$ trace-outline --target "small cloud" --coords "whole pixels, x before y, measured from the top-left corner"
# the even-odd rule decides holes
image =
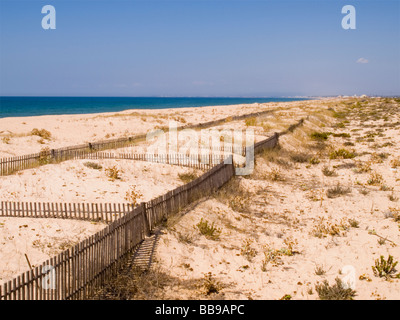
[[[364,64],[369,63],[369,60],[368,60],[364,58],[360,58],[355,62],[358,63]]]

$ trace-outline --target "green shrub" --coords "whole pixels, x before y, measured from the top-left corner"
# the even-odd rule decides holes
[[[317,157],[316,156],[312,157],[310,160],[309,158],[309,163],[315,165],[320,163],[320,159]]]
[[[290,156],[292,160],[293,161],[298,163],[302,163],[309,162],[312,157],[308,154],[300,152],[301,153],[295,153]]]
[[[251,239],[245,239],[242,245],[242,247],[240,253],[243,256],[250,262],[251,262],[253,258],[257,255],[257,251],[251,246],[253,242]]]
[[[82,164],[87,167],[92,169],[101,170],[102,168],[103,167],[99,164],[94,162],[86,162]]]
[[[356,155],[355,153],[343,148],[337,150],[335,150],[331,152],[329,156],[331,160],[332,159],[351,159],[355,157],[356,157]]]
[[[370,175],[370,177],[367,182],[369,186],[370,185],[378,185],[382,183],[383,182],[383,178],[382,175],[376,172],[372,172]]]
[[[246,126],[255,126],[257,122],[257,119],[254,117],[249,117],[251,118],[247,118],[245,121]]]
[[[314,132],[310,134],[311,139],[320,141],[324,141],[327,140],[332,133],[330,132]]]
[[[207,238],[213,240],[218,240],[221,233],[221,229],[220,228],[216,228],[212,222],[211,226],[208,221],[201,218],[200,222],[196,225],[196,226],[202,235],[203,235]]]
[[[348,220],[351,227],[355,228],[359,228],[359,221],[357,221],[357,220],[353,218]]]
[[[105,169],[106,174],[110,181],[113,181],[120,178],[119,173],[120,175],[120,170],[115,166],[111,167],[109,167]]]
[[[133,186],[133,184],[127,192],[126,190],[125,200],[126,200],[134,206],[137,206],[139,203],[139,199],[144,196],[143,195],[141,192],[136,190],[136,186]]]
[[[214,278],[211,272],[208,272],[208,273],[204,275],[204,277],[202,286],[205,294],[208,295],[215,293],[217,294],[222,289],[222,285],[215,279]]]
[[[179,179],[183,182],[185,183],[189,183],[199,177],[198,176],[195,171],[191,171],[193,172],[187,173],[178,174]]]
[[[322,169],[322,173],[326,176],[337,176],[337,172],[333,169],[330,169],[329,166],[324,166]]]
[[[322,284],[317,284],[315,287],[316,291],[318,295],[321,300],[353,300],[353,297],[357,294],[355,293],[357,292],[350,288],[346,288],[342,281],[342,280],[337,277],[335,280],[336,283],[333,285],[331,287],[326,279]]]
[[[372,266],[372,269],[376,277],[384,277],[388,279],[395,276],[393,275],[397,272],[395,268],[398,263],[397,260],[395,263],[393,260],[393,256],[389,255],[388,259],[386,260],[385,260],[383,255],[381,255],[380,258],[375,260],[375,266]],[[399,278],[399,274],[395,277]]]
[[[346,133],[334,133],[333,136],[335,137],[350,138],[350,134]]]

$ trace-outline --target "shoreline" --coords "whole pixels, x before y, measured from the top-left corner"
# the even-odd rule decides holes
[[[40,152],[44,148],[54,149],[102,140],[132,136],[167,127],[171,121],[175,121],[178,126],[197,124],[238,115],[250,114],[256,112],[286,108],[297,108],[296,106],[315,104],[318,100],[301,100],[303,101],[280,102],[273,102],[262,104],[248,104],[226,105],[222,107],[216,106],[158,109],[130,109],[120,112],[114,112],[87,114],[67,115],[58,116],[52,115],[26,117],[0,118],[0,158],[11,157]],[[42,137],[32,133],[34,129],[48,131],[48,137]]]
[[[47,103],[46,99],[65,99],[73,101],[75,99],[82,99],[80,102],[85,109],[85,102],[84,100],[97,99],[106,101],[108,99],[110,100],[115,99],[115,103],[108,106],[109,109],[111,109],[120,103],[119,99],[139,99],[136,103],[138,105],[126,106],[121,105],[122,110],[110,111],[102,111],[102,109],[107,108],[107,106],[102,106],[100,100],[98,103],[98,110],[91,112],[74,112],[75,107],[70,104],[71,113],[58,113],[34,114],[11,116],[2,116],[0,112],[0,119],[11,118],[39,117],[42,116],[59,116],[88,115],[114,113],[119,113],[158,110],[158,111],[165,110],[188,109],[214,107],[213,108],[240,105],[262,104],[314,100],[320,98],[262,98],[258,97],[254,98],[249,98],[217,97],[171,97],[167,98],[159,97],[23,97],[13,96],[7,97],[5,96],[0,98],[23,99],[44,99],[40,104],[44,105]],[[140,100],[140,99],[147,100],[155,99],[156,100],[161,100],[157,104],[165,107],[158,107],[155,101],[147,101],[148,105],[139,106],[145,102]],[[210,100],[209,103],[204,104],[194,101],[197,99],[203,99]],[[87,110],[95,109],[97,107],[90,105],[86,107]],[[183,101],[188,100],[188,102],[180,105],[179,99]],[[211,104],[216,102],[220,99],[223,103]],[[60,102],[54,101],[55,106],[60,103]],[[168,101],[168,99],[176,100],[178,101]],[[55,107],[51,107],[52,110],[56,109]],[[20,102],[17,101],[14,103],[18,104]],[[170,106],[171,102],[174,106]],[[61,104],[66,102],[61,101]],[[128,103],[133,105],[133,102]],[[46,108],[41,108],[46,111]],[[236,103],[229,103],[230,101]],[[9,109],[12,109],[10,105]]]

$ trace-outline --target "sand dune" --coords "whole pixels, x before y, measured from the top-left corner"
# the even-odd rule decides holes
[[[142,133],[166,125],[173,118],[181,123],[192,123],[273,108],[274,114],[247,121],[228,121],[217,128],[240,129],[253,128],[258,141],[304,118],[304,125],[280,139],[280,148],[257,156],[255,170],[250,176],[237,177],[215,195],[201,201],[188,211],[171,218],[162,232],[156,252],[154,268],[167,279],[151,298],[178,299],[206,299],[211,298],[234,299],[320,299],[316,286],[326,280],[332,286],[337,277],[356,291],[355,299],[398,299],[400,295],[399,278],[377,278],[372,268],[379,257],[393,255],[395,262],[400,260],[398,246],[400,242],[398,215],[400,211],[400,193],[399,102],[392,99],[333,99],[259,105],[197,108],[173,110],[131,111],[115,114],[0,119],[2,137],[11,137],[0,145],[0,155],[4,156],[36,152],[44,146],[57,147],[110,137]],[[98,170],[84,166],[85,160],[75,160],[23,171],[14,175],[0,178],[0,200],[25,201],[121,202],[132,185],[142,194],[139,201],[146,201],[183,183],[178,174],[191,173],[193,169],[126,160],[96,160],[103,168]],[[51,250],[103,227],[84,222],[15,219],[3,218],[0,225],[2,241],[1,278],[8,279],[17,270],[26,269],[25,252],[36,263],[48,256]],[[24,135],[35,127],[50,130],[51,138],[40,145],[38,136]],[[103,170],[115,164],[121,171],[121,179],[110,181]],[[198,226],[202,219],[216,228],[214,237],[202,234]],[[204,293],[204,283],[209,271],[218,291],[208,295]],[[114,152],[135,152],[146,149],[149,144],[145,141],[135,146]],[[62,230],[63,237],[57,238],[58,230]]]

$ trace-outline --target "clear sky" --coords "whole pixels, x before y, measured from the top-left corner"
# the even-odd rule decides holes
[[[179,1],[81,0],[0,0],[0,95],[85,96],[245,96],[267,97],[321,95],[400,95],[400,0],[373,0],[352,1],[322,0],[299,0],[293,1],[271,0],[183,0]],[[49,4],[56,8],[56,30],[42,29],[42,7]],[[342,29],[342,7],[349,4],[356,8],[356,30]]]

